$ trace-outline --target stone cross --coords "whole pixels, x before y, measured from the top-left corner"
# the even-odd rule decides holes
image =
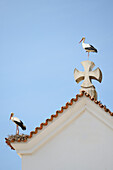
[[[91,70],[94,68],[95,64],[91,61],[87,60],[88,61],[84,61],[80,63],[82,64],[84,68],[84,72],[82,71],[78,71],[75,67],[74,73],[74,77],[76,82],[78,83],[83,80],[84,80],[81,86],[83,88],[79,91],[85,90],[83,91],[87,91],[90,95],[94,97],[94,95],[96,99],[97,97],[95,96],[97,96],[94,85],[92,83],[92,79],[94,79],[100,82],[101,84],[102,78],[102,73],[100,69],[98,68],[93,71]],[[96,94],[93,94],[94,93]]]

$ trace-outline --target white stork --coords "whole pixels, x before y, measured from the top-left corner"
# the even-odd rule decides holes
[[[26,130],[26,127],[20,119],[16,117],[13,117],[14,113],[11,113],[10,117],[10,121],[11,119],[16,125],[16,134],[20,135],[19,134],[19,130],[18,126],[19,126],[23,129],[21,130]]]
[[[96,48],[95,48],[91,45],[90,44],[86,44],[84,43],[85,39],[85,37],[83,37],[79,43],[83,42],[82,43],[82,47],[86,50],[87,53],[88,51],[88,59],[89,57],[89,52],[96,52],[97,53],[98,52]]]

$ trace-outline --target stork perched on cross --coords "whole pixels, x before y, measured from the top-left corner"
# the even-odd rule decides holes
[[[85,39],[85,37],[83,37],[79,43],[83,42],[82,43],[83,50],[84,49],[85,49],[87,53],[88,51],[88,60],[89,58],[89,52],[96,52],[97,53],[98,52],[97,49],[92,46],[92,45],[84,43]]]

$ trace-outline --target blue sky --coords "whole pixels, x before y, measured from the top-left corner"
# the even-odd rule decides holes
[[[0,169],[3,170],[10,169],[15,170],[15,165],[17,170],[21,170],[21,160],[15,151],[11,151],[9,147],[5,143],[4,138],[11,134],[15,134],[16,128],[14,124],[9,120],[10,112],[14,112],[16,116],[23,120],[27,127],[26,134],[33,130],[52,114],[72,98],[76,96],[79,92],[80,86],[82,82],[78,84],[74,81],[74,74],[73,74],[75,67],[79,70],[84,70],[80,62],[87,60],[87,55],[79,42],[84,35],[86,37],[86,41],[96,47],[98,50],[98,54],[90,53],[90,60],[96,64],[95,68],[98,67],[102,70],[103,75],[103,79],[101,84],[95,81],[92,82],[95,86],[98,93],[98,99],[112,111],[113,111],[113,103],[112,98],[113,94],[112,90],[113,84],[113,54],[112,50],[113,40],[113,0],[97,0],[93,1],[89,0],[31,0],[0,0],[0,83],[0,106],[1,110],[0,129],[0,136],[1,140],[0,145]],[[23,133],[21,129],[19,133]]]

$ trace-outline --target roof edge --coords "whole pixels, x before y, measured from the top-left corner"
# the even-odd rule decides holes
[[[82,91],[81,94],[77,94],[76,97],[77,98],[73,98],[69,101],[71,102],[67,102],[66,105],[61,107],[61,110],[58,110],[57,109],[56,114],[52,114],[50,118],[46,119],[45,123],[41,123],[39,127],[36,127],[34,131],[31,131],[29,135],[26,135],[26,138],[23,140],[22,141],[20,137],[20,139],[16,140],[14,139],[16,138],[8,139],[10,138],[5,138],[6,142],[10,147],[12,150],[15,150],[13,146],[12,147],[11,143],[16,142],[27,142],[27,138],[28,139],[32,138],[34,134],[37,134],[39,130],[42,130],[44,126],[47,126],[49,121],[51,121],[55,118],[58,117],[59,114],[63,113],[64,109],[66,109],[74,103],[72,102],[77,102],[79,97],[85,96],[89,98],[90,98],[91,101],[94,101],[95,104],[99,105],[99,107],[104,109],[105,112],[107,112],[112,116],[113,116],[113,112],[112,112],[104,105],[99,101],[95,100],[94,97],[92,97],[87,93],[84,91]],[[21,137],[21,135],[19,136]]]

